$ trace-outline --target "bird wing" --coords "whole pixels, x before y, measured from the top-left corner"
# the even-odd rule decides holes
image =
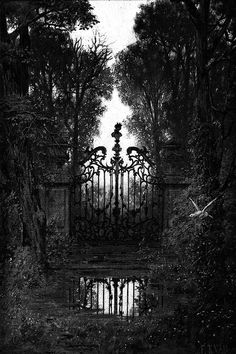
[[[203,212],[214,202],[217,198],[215,198],[204,207]]]
[[[199,207],[197,205],[191,198],[189,198],[192,203],[197,211],[200,211]]]

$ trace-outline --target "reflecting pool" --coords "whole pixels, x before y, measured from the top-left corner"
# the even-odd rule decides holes
[[[153,290],[150,286],[149,281],[147,277],[140,278],[134,277],[121,278],[113,277],[96,278],[88,277],[79,277],[79,278],[72,280],[70,287],[68,289],[68,305],[69,309],[80,312],[86,312],[91,314],[108,316],[111,315],[126,319],[147,314],[153,311],[157,308],[163,308],[163,290],[161,286],[159,287],[158,292]]]

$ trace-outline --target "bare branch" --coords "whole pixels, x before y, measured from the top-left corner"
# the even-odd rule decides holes
[[[191,0],[184,0],[185,5],[187,9],[188,10],[192,21],[197,29],[198,30],[200,30],[200,14],[195,5],[193,1]]]
[[[225,19],[224,23],[221,28],[214,40],[211,47],[209,49],[209,57],[213,57],[214,54],[221,40],[221,39],[225,33],[231,22],[231,17],[230,19],[229,17]]]

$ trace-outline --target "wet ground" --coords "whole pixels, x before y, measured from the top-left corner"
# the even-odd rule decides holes
[[[50,294],[64,307],[80,316],[85,317],[91,316],[102,317],[116,316],[122,319],[130,320],[132,318],[144,315],[158,309],[161,313],[169,307],[169,295],[166,287],[157,281],[150,278],[150,270],[151,264],[141,257],[138,246],[130,245],[108,245],[98,246],[86,246],[82,248],[75,248],[66,267],[53,269],[55,284],[57,284],[54,295]],[[153,251],[150,247],[148,252]]]
[[[160,315],[171,311],[168,290],[162,285],[150,278],[150,270],[151,264],[141,257],[138,246],[130,245],[116,245],[108,244],[101,247],[88,245],[81,247],[75,246],[66,266],[57,266],[51,269],[46,287],[35,293],[30,306],[32,310],[43,315],[48,326],[53,329],[52,338],[55,342],[53,351],[40,348],[42,353],[106,353],[106,349],[99,349],[89,340],[80,341],[83,336],[87,337],[87,332],[83,332],[87,325],[92,326],[90,337],[96,334],[96,330],[101,325],[106,327],[105,331],[115,332],[116,327],[129,326],[130,323],[139,319]],[[20,348],[12,348],[12,353],[28,353],[25,346],[22,352]],[[28,352],[33,353],[39,352],[31,349]],[[151,350],[144,351],[148,353],[155,353]],[[155,244],[148,252],[155,249]]]
[[[152,311],[152,307],[158,307],[163,308],[164,304],[164,298],[163,289],[160,284],[150,284],[149,275],[150,270],[147,262],[140,259],[139,250],[137,246],[115,245],[107,245],[100,247],[92,247],[88,246],[78,253],[75,252],[67,269],[70,281],[67,285],[67,298],[69,308],[81,314],[101,316],[117,316],[123,319],[129,319],[143,314]]]

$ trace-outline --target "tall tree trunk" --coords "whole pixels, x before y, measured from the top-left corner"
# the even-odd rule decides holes
[[[5,10],[3,2],[0,2],[0,44],[2,43],[6,44],[9,41],[7,29],[7,24]],[[6,81],[5,77],[7,69],[6,67],[6,63],[4,61],[5,58],[2,58],[0,64],[0,98],[4,96],[6,93]]]
[[[24,96],[28,94],[29,84],[29,71],[28,64],[26,61],[26,52],[30,50],[30,39],[28,26],[25,26],[20,29],[20,46],[22,58],[20,63],[18,64],[19,68],[19,91],[20,95]]]
[[[72,188],[70,202],[71,203],[70,208],[70,232],[73,237],[76,235],[76,221],[75,223],[76,216],[76,212],[77,184],[76,177],[78,173],[78,161],[79,163],[78,149],[79,125],[78,119],[79,115],[79,106],[77,106],[75,110],[74,117],[73,137],[72,141],[73,145],[72,150]]]
[[[214,128],[212,124],[212,113],[210,98],[209,73],[208,64],[209,60],[208,55],[209,51],[208,40],[209,33],[208,32],[209,12],[210,0],[203,0],[200,2],[198,26],[196,28],[196,51],[197,73],[197,93],[196,97],[197,119],[196,121],[197,125],[197,136],[195,148],[195,153],[196,171],[198,175],[202,177],[202,181],[205,186],[205,191],[207,194],[218,187],[218,166],[219,164],[217,160],[216,149],[216,142],[214,132]]]
[[[38,199],[38,191],[33,189],[29,182],[27,177],[22,184],[21,180],[22,189],[21,193],[22,193],[21,199],[22,203],[22,210],[23,232],[23,238],[22,242],[23,246],[29,245],[34,251],[40,264],[44,267],[46,263],[45,252],[45,243],[46,221],[45,214],[40,207],[40,203]]]
[[[6,206],[7,210],[4,216],[6,217],[5,224],[5,237],[7,243],[11,241],[15,247],[20,244],[25,245],[29,245],[35,253],[39,262],[45,267],[45,243],[46,221],[45,214],[41,208],[38,187],[38,183],[35,177],[36,172],[34,171],[32,149],[31,143],[27,142],[26,137],[23,143],[14,132],[12,125],[12,121],[15,117],[15,111],[18,107],[17,105],[12,107],[7,98],[5,100],[5,106],[2,106],[2,119],[0,122],[0,130],[4,132],[5,140],[2,141],[0,146],[2,155],[2,160],[0,166],[0,175],[3,180],[1,195],[6,199],[12,196],[16,196],[19,203],[19,207],[21,211],[19,214],[21,220],[17,227],[18,231],[11,230],[12,223],[11,218],[14,218],[15,210],[12,214],[12,208],[10,204]],[[8,113],[13,111],[13,117]],[[15,206],[15,199],[11,203]],[[15,224],[12,228],[16,229]]]
[[[2,1],[0,4],[0,41],[3,42],[7,43],[9,40],[8,36],[7,27],[6,15],[4,5]]]

